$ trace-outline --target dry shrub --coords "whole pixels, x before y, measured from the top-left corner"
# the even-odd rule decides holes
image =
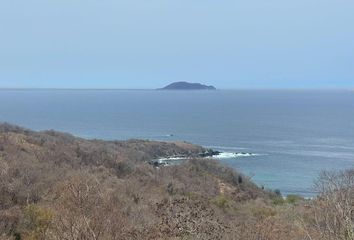
[[[24,229],[22,238],[29,240],[43,240],[48,239],[49,233],[53,218],[53,212],[50,208],[42,207],[37,205],[31,204],[24,208],[24,213],[22,219],[22,228]]]
[[[5,210],[0,210],[0,234],[7,235],[13,235],[15,232],[16,234],[17,226],[19,225],[21,217],[22,217],[22,212],[20,208],[16,207],[13,208]]]
[[[284,218],[281,216],[273,216],[262,219],[259,219],[254,222],[246,222],[242,224],[239,228],[237,236],[238,236],[238,239],[253,240],[287,240],[304,239],[304,234],[298,226],[292,224],[289,220]]]
[[[88,174],[80,174],[65,182],[57,191],[58,195],[53,208],[55,212],[55,216],[53,222],[52,239],[65,239],[69,240],[80,239],[94,240],[103,239],[124,239],[123,230],[128,227],[120,210],[120,203],[119,199],[94,177]]]
[[[8,236],[4,234],[2,235],[0,235],[0,240],[12,240],[13,238]]]
[[[293,196],[285,200],[277,196],[281,201],[280,205],[273,204],[271,197],[276,195],[260,190],[249,178],[212,160],[193,159],[181,165],[158,168],[154,168],[145,162],[154,158],[185,154],[196,156],[205,149],[185,143],[166,143],[136,140],[126,141],[113,141],[86,140],[52,131],[38,133],[7,125],[0,125],[0,239],[77,240],[165,239],[283,240],[298,240],[306,238],[301,226],[307,231],[307,239],[343,240],[351,240],[353,226],[351,217],[353,202],[353,172],[337,174],[322,174],[318,186],[321,191],[320,197],[309,204]]]
[[[205,240],[220,239],[226,234],[227,228],[221,221],[213,209],[209,205],[209,203],[202,200],[192,200],[185,198],[179,198],[172,200],[163,202],[157,205],[156,213],[160,220],[158,227],[159,230],[157,238],[162,239],[201,239]]]
[[[354,240],[354,170],[347,170],[349,171],[333,172],[322,172],[316,183],[316,188],[319,192],[319,195],[311,204],[308,211],[304,215],[304,222],[310,239],[333,240]]]

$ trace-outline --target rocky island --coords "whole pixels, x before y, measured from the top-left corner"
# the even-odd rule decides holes
[[[163,88],[159,89],[160,90],[216,90],[216,88],[214,86],[210,86],[199,83],[180,82],[179,82],[175,82],[168,85]]]

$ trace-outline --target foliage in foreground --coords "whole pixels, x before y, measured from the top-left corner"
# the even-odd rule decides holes
[[[195,159],[179,166],[154,168],[144,161],[151,159],[176,154],[195,154],[203,149],[186,143],[161,143],[146,141],[108,142],[94,140],[90,141],[76,138],[62,133],[50,132],[38,133],[7,125],[0,125],[0,240],[20,239],[37,240],[47,239],[52,240],[65,239],[69,240],[130,239],[222,239],[267,240],[301,239],[314,240],[353,240],[354,170],[335,173],[322,173],[315,185],[320,195],[314,200],[305,200],[297,196],[289,196],[285,199],[278,194],[264,191],[255,186],[248,178],[212,160]]]

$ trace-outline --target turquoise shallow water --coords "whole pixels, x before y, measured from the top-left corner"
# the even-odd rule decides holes
[[[274,189],[280,189],[283,194],[295,193],[310,197],[315,193],[312,187],[313,181],[321,170],[339,170],[354,167],[354,92],[346,91],[209,91],[178,92],[174,91],[137,91],[109,90],[102,91],[94,90],[1,90],[0,95],[0,120],[37,130],[54,129],[71,133],[75,135],[88,138],[119,139],[139,138],[171,141],[184,140],[226,152],[251,152],[259,155],[247,157],[232,157],[219,159],[223,163],[238,169],[251,176],[260,185]]]

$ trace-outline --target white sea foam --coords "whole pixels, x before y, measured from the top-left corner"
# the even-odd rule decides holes
[[[245,157],[260,156],[261,154],[250,153],[242,152],[235,153],[233,152],[221,152],[220,154],[209,157],[206,158],[226,159],[236,158]],[[165,158],[162,158],[155,160],[159,162],[159,163],[163,163],[174,162],[174,161],[179,162],[184,160],[191,159],[188,157],[169,157]]]
[[[248,153],[237,153],[227,152],[223,152],[218,155],[213,156],[213,158],[221,159],[225,159],[236,158],[245,157],[260,156],[260,154]]]
[[[235,147],[219,146],[205,146],[205,148],[217,149],[222,150],[242,150],[247,149],[249,148],[239,147]]]
[[[173,161],[184,160],[187,158],[185,157],[172,157],[168,158],[161,158],[157,160],[161,162],[168,161]]]

